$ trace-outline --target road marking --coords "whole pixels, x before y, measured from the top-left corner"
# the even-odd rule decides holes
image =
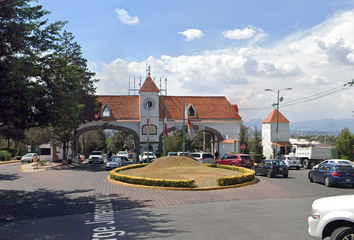
[[[92,240],[98,240],[102,239],[111,240],[115,240],[118,238],[112,238],[106,239],[109,237],[126,235],[124,231],[117,230],[116,227],[112,226],[113,223],[115,225],[113,208],[111,200],[108,195],[104,195],[98,194],[96,195],[95,206],[94,217],[93,221],[88,220],[84,223],[88,225],[95,224],[100,224],[100,226],[93,229],[92,238]],[[106,225],[110,225],[111,226],[106,226]]]

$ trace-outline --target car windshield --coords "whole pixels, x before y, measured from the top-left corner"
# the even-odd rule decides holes
[[[215,157],[211,154],[203,154],[203,158],[213,158]]]
[[[272,165],[281,165],[281,166],[286,164],[282,161],[272,161]]]
[[[354,171],[353,167],[351,166],[334,166],[333,169],[335,171],[341,172]]]
[[[289,160],[298,160],[298,158],[293,156],[289,157]]]
[[[121,159],[122,158],[113,156],[107,161],[121,161]]]
[[[90,153],[92,154],[90,155],[99,155],[103,154],[99,151],[95,151]]]
[[[30,157],[34,155],[35,154],[26,154],[25,157]]]
[[[251,157],[246,155],[243,155],[239,157],[243,160],[252,160],[252,158]]]
[[[338,161],[339,164],[343,164],[350,165],[351,163],[347,161]]]

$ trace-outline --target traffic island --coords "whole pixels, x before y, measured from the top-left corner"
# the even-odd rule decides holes
[[[243,186],[254,183],[256,182],[254,170],[239,167],[227,166],[223,166],[211,164],[202,164],[189,157],[179,156],[169,156],[160,158],[149,164],[140,164],[118,168],[111,171],[108,179],[113,182],[136,187],[141,187],[166,190],[209,190]]]

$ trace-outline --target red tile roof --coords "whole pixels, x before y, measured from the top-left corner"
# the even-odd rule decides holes
[[[126,96],[99,95],[98,97],[98,101],[102,103],[102,109],[106,103],[111,110],[111,117],[104,117],[104,119],[113,120],[139,120],[139,96],[135,95],[134,96],[124,95]],[[99,111],[98,116],[101,116],[101,111]]]
[[[279,142],[279,140],[277,144],[279,146],[292,146],[291,142],[285,141],[284,142],[282,141]],[[275,145],[277,145],[275,144],[277,143],[272,141],[272,144]]]
[[[276,122],[277,116],[277,109],[275,109],[261,122],[264,123],[276,123],[277,121]],[[289,123],[289,122],[279,111],[278,116],[278,123]]]
[[[241,120],[241,118],[236,110],[235,105],[231,105],[225,97],[221,96],[213,96],[209,97],[201,96],[186,96],[185,99],[186,105],[192,104],[195,109],[196,113],[196,117],[191,117],[192,122],[194,119],[203,120],[209,120],[207,119],[218,120],[216,119],[224,120],[228,119],[233,120]],[[167,119],[183,119],[183,96],[164,96],[164,100]],[[159,110],[160,118],[162,118],[162,98],[160,95],[159,101],[160,101],[159,105],[160,109]]]
[[[153,81],[150,76],[148,76],[140,89],[139,92],[159,92],[159,90]]]
[[[185,97],[186,105],[192,104],[196,111],[196,117],[191,117],[191,120],[241,120],[241,118],[236,110],[235,105],[231,105],[225,97],[219,96],[208,97],[198,96],[189,96]],[[102,109],[106,103],[111,110],[111,117],[101,117],[106,120],[139,120],[139,96],[137,95],[132,96],[128,95],[122,96],[112,96],[98,95],[98,101],[102,103]],[[164,100],[167,119],[170,120],[183,120],[183,96],[164,96]],[[159,96],[159,118],[163,119],[162,106],[162,96]],[[101,116],[100,110],[97,116]]]

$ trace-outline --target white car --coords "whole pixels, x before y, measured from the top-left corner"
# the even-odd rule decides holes
[[[149,162],[151,162],[155,159],[157,158],[155,154],[153,152],[149,152],[149,154],[146,153],[148,152],[143,152],[140,156],[140,160],[139,158],[140,163],[147,163],[147,159],[149,155]]]
[[[92,151],[90,154],[89,159],[89,163],[93,163],[97,162],[100,163],[104,163],[104,157],[102,152],[100,151]]]
[[[341,195],[343,196],[338,196],[322,198],[315,200],[312,205],[312,211],[311,215],[308,219],[308,231],[311,237],[315,239],[320,240],[330,237],[331,240],[354,240],[354,195]]]
[[[282,155],[281,158],[282,161],[287,165],[289,169],[292,168],[297,168],[295,169],[299,170],[301,166],[300,161],[297,157],[293,156],[286,155]]]
[[[200,163],[207,163],[214,164],[215,162],[214,157],[211,153],[203,152],[196,153],[198,152],[194,153],[191,153],[190,156],[194,158],[194,159]]]
[[[28,153],[21,158],[21,163],[26,163],[37,162],[38,158],[38,155],[35,153]]]
[[[314,170],[318,168],[323,164],[331,163],[336,164],[351,165],[354,169],[354,163],[352,161],[341,159],[329,159],[324,161],[323,161],[320,163],[316,165],[312,168]]]

